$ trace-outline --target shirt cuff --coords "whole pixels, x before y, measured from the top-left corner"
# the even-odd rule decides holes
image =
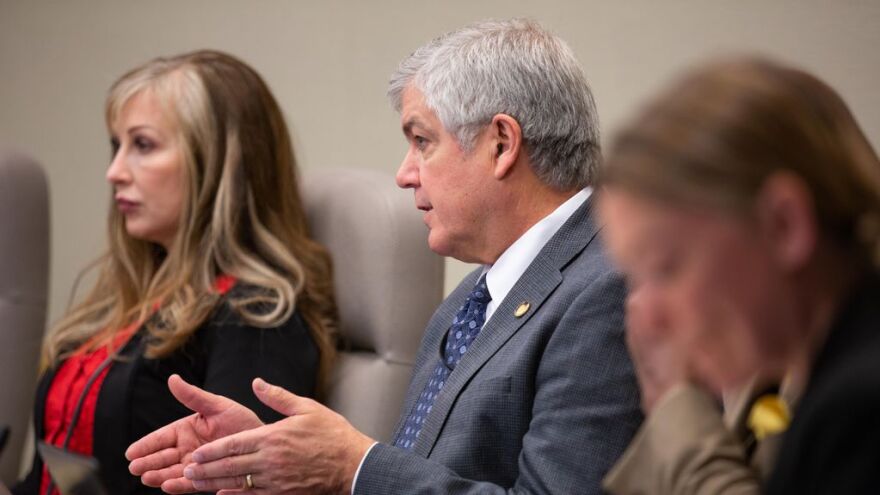
[[[379,442],[374,442],[368,449],[365,453],[360,462],[354,476],[351,488],[351,495],[354,495],[355,489],[357,482],[358,477],[365,460],[371,451]]]

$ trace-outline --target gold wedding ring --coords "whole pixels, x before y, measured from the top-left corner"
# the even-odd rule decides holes
[[[252,474],[247,474],[245,478],[245,488],[249,490],[254,489],[255,487],[253,480]]]

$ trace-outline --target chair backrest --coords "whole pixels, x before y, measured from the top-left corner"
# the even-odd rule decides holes
[[[363,169],[308,170],[300,183],[312,236],[330,250],[334,265],[334,281],[340,317],[340,334],[342,345],[326,399],[328,406],[345,416],[353,425],[374,438],[387,440],[399,416],[405,392],[411,377],[412,367],[426,324],[442,299],[444,265],[442,258],[431,252],[427,245],[427,231],[409,193],[397,188],[391,175]]]
[[[11,426],[11,435],[0,459],[0,479],[9,485],[16,479],[19,472],[21,450],[28,432],[28,423],[32,410],[39,351],[45,325],[49,266],[49,207],[47,182],[42,168],[27,156],[0,150],[0,423]]]

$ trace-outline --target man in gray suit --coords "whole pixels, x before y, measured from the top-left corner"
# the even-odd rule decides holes
[[[323,492],[367,494],[422,493],[599,493],[601,478],[625,448],[641,421],[638,390],[623,339],[624,284],[605,256],[592,215],[591,178],[600,158],[596,112],[584,75],[566,44],[531,21],[483,22],[439,37],[404,60],[391,80],[389,95],[399,113],[409,149],[397,175],[398,186],[412,189],[429,231],[428,244],[437,253],[481,265],[450,294],[428,324],[394,440],[388,444],[374,442],[327,408],[257,380],[253,390],[264,403],[291,417],[264,427],[243,407],[174,379],[169,382],[176,397],[199,413],[144,437],[128,450],[132,472],[141,475],[144,482],[171,491],[255,488],[257,493]]]

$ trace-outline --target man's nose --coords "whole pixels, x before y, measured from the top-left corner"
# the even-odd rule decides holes
[[[412,151],[408,151],[400,165],[396,175],[396,182],[399,188],[415,188],[419,186],[419,176],[418,167],[412,155]]]

